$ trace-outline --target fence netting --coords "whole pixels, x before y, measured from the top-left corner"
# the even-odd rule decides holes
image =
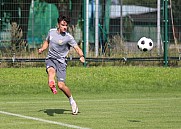
[[[42,59],[46,56],[46,52],[42,55],[37,55],[37,50],[44,41],[49,29],[57,27],[57,17],[61,14],[69,16],[71,20],[68,31],[73,35],[75,39],[82,49],[86,49],[86,58],[122,58],[124,62],[126,58],[135,60],[141,58],[142,60],[150,58],[155,59],[162,59],[164,55],[164,43],[163,39],[165,31],[164,6],[164,0],[61,0],[63,1],[55,0],[0,0],[0,57],[1,61],[8,59],[21,59],[25,58],[32,59]],[[167,13],[168,21],[168,57],[173,57],[169,59],[180,60],[181,48],[180,44],[181,40],[181,0],[168,0],[168,15]],[[153,42],[153,50],[144,52],[138,49],[137,45],[140,38],[143,37],[150,38]],[[85,29],[84,23],[88,22],[88,38],[87,36],[88,43],[85,48],[84,43]],[[69,57],[74,58],[79,56],[71,49]],[[87,19],[84,18],[86,14]]]

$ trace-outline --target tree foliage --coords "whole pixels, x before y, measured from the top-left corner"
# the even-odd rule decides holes
[[[176,24],[181,24],[181,0],[172,0],[172,5],[171,5],[173,10],[173,14],[174,20],[176,23]],[[179,25],[179,26],[180,26],[181,25]]]
[[[5,22],[10,22],[11,24],[15,22],[21,29],[23,34],[22,35],[22,40],[25,40],[26,42],[28,27],[28,22],[30,11],[29,13],[32,0],[0,0],[0,8],[1,6],[0,16],[4,21]],[[72,19],[72,24],[76,24],[82,8],[83,3],[82,0],[35,0],[35,1],[51,3],[51,4],[55,4],[59,12],[59,14],[64,14],[71,17],[74,17],[74,19]],[[157,6],[157,0],[122,0],[123,4],[132,5],[137,5],[156,8]],[[173,11],[174,21],[176,24],[180,24],[181,20],[181,14],[180,16],[181,8],[181,0],[172,0],[172,5]],[[3,24],[2,23],[2,19],[1,21],[0,28],[2,29]],[[100,0],[100,2],[105,2],[105,0]],[[4,16],[4,11],[6,15],[6,17],[4,17]],[[120,3],[121,0],[119,0]]]
[[[181,31],[181,26],[180,28],[181,24],[181,0],[168,0],[168,5],[171,5],[168,7],[172,7],[173,13],[173,18],[174,24],[178,26],[178,29],[179,27]],[[122,0],[123,2],[123,4],[130,5],[137,5],[149,7],[157,8],[157,2],[158,0]],[[161,2],[161,9],[163,6],[163,0],[160,0]],[[169,13],[171,13],[171,9],[170,11],[171,8],[168,9]],[[170,15],[169,18],[170,19],[171,19]]]
[[[16,23],[22,31],[22,38],[23,42],[28,42],[26,41],[27,39],[28,23],[30,11],[30,8],[32,0],[0,0],[1,3],[0,8],[1,6],[0,16],[3,17],[4,17],[3,14],[7,14],[5,15],[10,17],[7,18],[10,20],[10,24],[13,25],[13,23]],[[71,4],[69,0],[35,0],[35,1],[51,3],[51,4],[55,4],[59,12],[59,14],[65,14],[63,15],[78,17],[80,10],[81,12],[82,1],[80,0],[71,0]],[[18,47],[20,44],[15,41],[12,38],[12,42]],[[2,30],[2,20],[0,26]],[[76,22],[74,19],[73,21],[74,25]],[[70,10],[70,3],[72,7],[71,8]],[[77,4],[78,3],[80,4]],[[75,6],[72,6],[73,5]]]

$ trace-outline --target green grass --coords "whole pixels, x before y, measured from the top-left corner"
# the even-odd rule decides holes
[[[37,118],[70,125],[74,125],[83,128],[83,127],[95,129],[172,129],[181,129],[181,123],[181,68],[148,67],[91,67],[87,68],[81,67],[68,67],[67,72],[67,85],[71,88],[73,95],[77,102],[79,107],[80,113],[75,116],[71,115],[70,105],[67,99],[60,90],[57,95],[53,95],[50,91],[47,85],[47,75],[44,68],[0,68],[0,112],[2,111],[16,114],[28,117]],[[0,129],[64,129],[68,127],[30,119],[0,113]]]

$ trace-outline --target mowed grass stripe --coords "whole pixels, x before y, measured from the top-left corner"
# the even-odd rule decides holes
[[[52,121],[39,118],[27,116],[22,115],[8,112],[2,111],[0,111],[0,114],[3,114],[13,116],[20,117],[26,119],[38,121],[47,123],[54,124],[67,127],[71,128],[80,129],[91,129],[89,128],[85,128],[73,125],[69,124],[67,124],[59,122]]]
[[[12,106],[12,103],[7,103],[1,104],[1,108],[3,107],[4,111],[13,112],[19,114],[23,114],[27,116],[34,116],[40,118],[48,119],[52,121],[58,120],[64,123],[74,123],[74,125],[79,125],[96,129],[105,128],[105,129],[128,128],[151,129],[155,128],[166,129],[179,129],[181,121],[181,104],[180,97],[174,99],[173,97],[169,98],[165,98],[161,95],[157,98],[131,98],[133,99],[128,98],[124,98],[116,99],[100,99],[98,100],[92,96],[86,95],[88,96],[79,96],[78,98],[91,98],[86,100],[78,99],[77,103],[79,104],[80,114],[73,118],[69,109],[69,104],[64,101],[57,101],[58,95],[54,101],[54,105],[50,100],[46,101],[40,102],[43,98],[38,97],[33,100],[30,96],[29,99],[30,99],[29,104],[23,103],[13,103],[13,109],[9,106]],[[65,109],[65,111],[61,113],[61,109]],[[113,94],[111,98],[116,98]],[[41,108],[43,111],[38,112]],[[103,98],[107,96],[102,96]],[[18,108],[21,107],[21,110]],[[106,95],[109,96],[109,94]]]
[[[167,100],[177,100],[181,99],[181,98],[177,98],[173,97],[174,98],[131,98],[133,99],[129,98],[126,98],[122,99],[124,98],[116,99],[95,99],[97,100],[93,99],[82,100],[78,100],[79,103],[84,102],[82,103],[87,102],[101,102],[105,101],[103,102],[116,101],[126,101],[130,100],[128,101],[136,100],[134,101],[139,100],[151,100],[149,101],[153,100],[151,101]],[[68,101],[57,100],[43,100],[43,102],[54,103],[59,103],[61,101],[61,103],[68,103]],[[24,104],[29,103],[31,103],[29,102],[25,101],[27,102],[18,101],[14,102],[15,101],[6,101],[7,105],[8,103],[10,104],[23,103],[21,104],[26,103]],[[31,101],[32,104],[33,103],[40,103],[38,100],[38,102],[36,101]],[[4,103],[5,102],[0,102],[0,103]]]
[[[47,75],[44,68],[5,68],[0,69],[0,78],[1,82],[0,87],[0,110],[26,116],[31,116],[57,122],[68,123],[82,127],[87,127],[95,129],[172,129],[181,129],[181,86],[180,88],[181,80],[181,68],[144,67],[90,67],[86,68],[80,67],[68,67],[66,84],[69,86],[78,105],[80,113],[76,116],[72,116],[69,102],[60,90],[57,95],[53,95],[47,85]],[[68,129],[68,127],[26,119],[0,114],[1,119],[0,124],[0,129],[51,129],[49,128],[58,129]]]

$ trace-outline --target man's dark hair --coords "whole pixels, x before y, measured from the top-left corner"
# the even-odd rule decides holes
[[[66,21],[68,25],[70,23],[70,19],[67,17],[63,15],[61,15],[57,18],[57,22],[60,23],[62,21]]]

